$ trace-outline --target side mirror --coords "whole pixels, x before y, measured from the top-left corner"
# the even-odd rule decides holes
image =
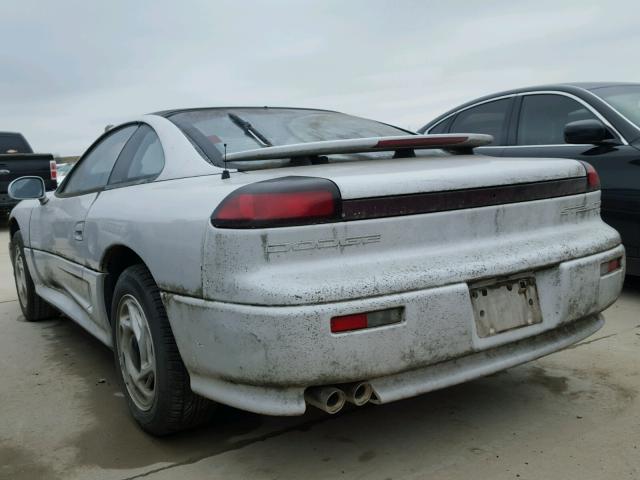
[[[8,193],[10,197],[16,200],[38,199],[42,205],[46,203],[48,199],[46,195],[46,191],[44,182],[42,178],[35,176],[26,176],[13,180],[8,187]]]
[[[613,140],[614,138],[611,133],[601,121],[593,119],[589,119],[587,120],[581,120],[568,123],[564,129],[564,134],[565,142],[569,144],[592,144],[597,145],[609,140]]]

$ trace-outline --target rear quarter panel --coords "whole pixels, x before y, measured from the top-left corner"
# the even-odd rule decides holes
[[[204,233],[208,226],[211,213],[224,195],[217,186],[220,182],[219,174],[200,177],[163,181],[107,190],[101,193],[91,209],[85,223],[85,237],[88,243],[88,267],[102,272],[104,257],[110,248],[121,245],[133,249],[146,264],[161,289],[172,292],[195,296],[202,296],[202,275],[201,271]]]

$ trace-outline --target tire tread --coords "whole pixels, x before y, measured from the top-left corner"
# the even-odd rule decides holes
[[[27,286],[27,304],[25,308],[18,298],[18,302],[26,320],[31,322],[36,321],[53,318],[59,315],[57,310],[43,299],[36,293],[35,286],[31,274],[28,269],[28,265],[25,261],[25,271]],[[20,229],[14,233],[11,242],[11,248],[20,248],[23,258],[25,258],[24,243]],[[14,270],[14,279],[15,277],[15,254],[12,253],[12,262]],[[17,282],[16,287],[17,290]]]
[[[153,303],[154,313],[148,317],[148,322],[157,322],[162,337],[158,339],[166,355],[167,377],[168,381],[167,390],[158,392],[159,395],[167,395],[165,404],[169,406],[162,416],[148,423],[141,423],[142,428],[155,435],[165,435],[194,427],[212,419],[215,403],[192,392],[190,385],[190,377],[181,357],[161,298],[159,289],[148,269],[142,263],[126,268],[117,282],[126,281],[127,277],[133,277],[149,294]],[[114,308],[110,311],[117,312],[115,307],[117,299],[114,295]],[[115,365],[119,369],[119,362]]]

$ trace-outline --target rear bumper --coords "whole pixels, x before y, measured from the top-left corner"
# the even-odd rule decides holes
[[[615,300],[620,292],[624,278],[624,268],[601,277],[600,268],[602,263],[624,255],[624,249],[620,246],[611,250],[566,262],[534,272],[538,289],[543,322],[485,338],[477,335],[467,283],[457,283],[434,288],[384,296],[321,304],[273,307],[226,303],[164,293],[163,298],[180,352],[191,376],[191,384],[194,391],[213,400],[258,413],[278,415],[296,415],[305,412],[304,389],[309,386],[369,380],[375,392],[375,401],[385,403],[441,388],[485,375],[549,354],[589,336],[602,326],[603,320],[598,314]],[[405,317],[402,323],[337,335],[329,331],[332,316],[404,306]]]
[[[370,383],[373,389],[372,403],[381,404],[412,397],[489,375],[539,358],[570,346],[588,337],[599,330],[605,323],[601,315],[593,315],[534,337],[448,361],[392,375],[372,379]],[[203,396],[245,410],[268,415],[302,415],[306,409],[303,387],[256,386],[239,384],[217,378],[210,378],[191,374],[191,385],[193,390]]]

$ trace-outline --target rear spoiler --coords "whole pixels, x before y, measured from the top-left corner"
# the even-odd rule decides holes
[[[399,151],[423,149],[441,149],[470,151],[476,147],[487,145],[493,141],[493,136],[482,134],[442,134],[438,135],[412,135],[381,137],[374,137],[354,139],[321,141],[269,147],[227,154],[226,161],[231,162],[279,159],[295,157],[337,154],[344,154],[387,151]]]

